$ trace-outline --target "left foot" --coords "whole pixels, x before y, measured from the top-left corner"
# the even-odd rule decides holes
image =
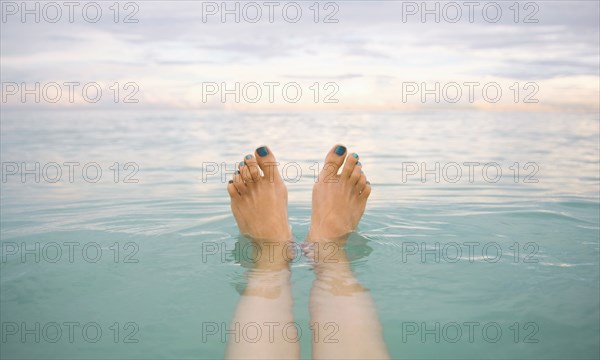
[[[244,159],[239,165],[239,171],[228,184],[227,188],[231,198],[231,208],[241,234],[248,236],[255,240],[263,240],[280,242],[289,241],[292,237],[288,221],[287,202],[287,189],[277,169],[275,156],[267,146],[257,148],[254,155],[246,155]]]

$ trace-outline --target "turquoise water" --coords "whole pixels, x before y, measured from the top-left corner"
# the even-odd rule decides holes
[[[347,250],[357,279],[372,292],[384,330],[385,339],[393,358],[442,358],[539,359],[598,358],[600,337],[599,288],[599,114],[476,113],[284,114],[161,112],[6,112],[2,113],[1,153],[3,166],[1,201],[2,264],[0,269],[2,338],[1,358],[78,359],[221,358],[226,344],[217,336],[203,335],[203,323],[229,323],[243,287],[246,269],[236,262],[234,248],[239,239],[223,181],[207,164],[227,162],[228,169],[259,144],[268,143],[282,164],[287,164],[291,225],[299,243],[307,233],[310,216],[310,192],[314,177],[314,166],[336,141],[358,153],[374,189],[358,232],[351,237]],[[303,330],[300,340],[303,358],[310,358],[308,296],[314,276],[306,258],[300,257],[291,265],[295,320]],[[422,183],[419,174],[407,175],[415,164],[430,170],[440,163],[439,184],[430,173]],[[40,182],[36,184],[33,173],[20,178],[22,161],[31,169],[40,162]],[[61,165],[62,179],[51,184],[57,173],[51,162]],[[478,162],[470,182],[466,162]],[[65,162],[76,162],[72,183]],[[462,169],[462,177],[454,183],[456,166]],[[97,166],[103,170],[97,182],[93,182]],[[82,177],[81,168],[88,165],[87,180]],[[480,171],[488,163],[488,171],[486,179]],[[498,166],[503,175],[495,179]],[[521,169],[515,183],[515,168]]]

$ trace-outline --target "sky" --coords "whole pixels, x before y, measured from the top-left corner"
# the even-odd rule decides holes
[[[600,10],[598,1],[458,1],[454,2],[368,1],[224,2],[166,1],[78,2],[71,8],[62,2],[1,1],[1,57],[2,107],[6,109],[55,108],[125,108],[266,111],[332,110],[339,111],[423,111],[434,109],[500,111],[537,111],[596,112],[600,110],[600,40],[599,36]]]

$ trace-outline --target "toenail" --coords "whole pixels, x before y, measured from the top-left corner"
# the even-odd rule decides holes
[[[252,155],[249,154],[245,156],[245,159],[248,160],[252,158]]]
[[[232,184],[233,182],[233,180],[229,180],[229,184]]]
[[[357,164],[357,166],[361,166],[363,165],[359,162],[361,161],[357,162],[356,166]]]
[[[257,154],[261,157],[268,155],[268,151],[266,147],[262,146],[264,147],[258,147],[260,148],[256,149]]]
[[[361,169],[360,174],[364,174],[364,173]]]
[[[243,161],[239,163],[240,168],[241,167],[245,165],[245,164]]]
[[[368,185],[372,184],[368,181],[365,183]]]
[[[353,153],[353,157],[357,159],[359,158],[359,155],[357,153]]]
[[[340,156],[344,155],[346,151],[346,147],[342,146],[337,146],[334,152],[338,155]]]

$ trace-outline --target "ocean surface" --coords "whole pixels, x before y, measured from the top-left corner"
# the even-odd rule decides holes
[[[317,167],[333,144],[341,143],[358,153],[373,190],[362,221],[346,246],[357,280],[371,292],[383,327],[386,344],[394,358],[427,359],[579,359],[600,357],[599,268],[600,217],[599,114],[442,112],[420,113],[258,113],[135,111],[3,111],[1,123],[1,227],[0,304],[2,328],[1,358],[22,359],[183,359],[222,358],[226,344],[220,335],[231,319],[248,271],[235,257],[235,246],[240,238],[230,210],[226,184],[236,163],[263,143],[270,146],[285,172],[289,194],[289,215],[296,241],[301,244],[309,227],[311,190]],[[311,341],[307,300],[315,276],[307,258],[300,256],[291,263],[295,321],[303,331],[299,340],[303,358],[310,358]],[[217,325],[217,335],[207,333],[207,324]]]

